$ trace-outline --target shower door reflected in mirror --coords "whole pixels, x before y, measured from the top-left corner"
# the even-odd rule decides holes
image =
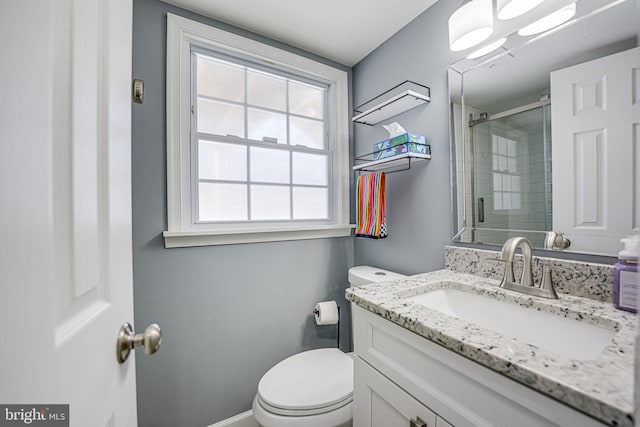
[[[551,132],[549,116],[550,104],[543,101],[493,115],[474,113],[469,121],[469,133],[471,143],[474,169],[472,175],[472,194],[469,199],[474,204],[473,215],[474,242],[494,242],[504,238],[506,228],[516,233],[528,235],[538,247],[543,245],[544,234],[538,233],[529,233],[530,231],[551,230],[552,219],[551,198]]]

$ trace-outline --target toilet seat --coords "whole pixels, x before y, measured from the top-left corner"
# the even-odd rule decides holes
[[[272,413],[266,410],[258,401],[256,396],[253,400],[252,408],[254,417],[258,425],[262,427],[352,427],[353,409],[353,402],[350,403],[336,410],[317,415],[303,416],[285,416]]]
[[[288,409],[272,406],[262,400],[258,394],[256,398],[259,405],[267,411],[271,413],[288,417],[297,417],[317,415],[324,414],[339,409],[353,401],[352,396],[341,402],[325,407],[313,409],[303,409],[299,410],[293,409]]]
[[[259,383],[256,399],[265,410],[277,415],[298,417],[321,414],[336,410],[352,402],[353,398],[353,359],[338,349],[332,348],[326,348],[304,352],[292,356],[282,361],[270,369],[262,378]]]

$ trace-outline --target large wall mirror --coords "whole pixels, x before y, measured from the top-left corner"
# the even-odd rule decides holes
[[[500,49],[477,59],[465,58],[451,65],[449,73],[452,161],[454,241],[499,245],[510,237],[520,235],[528,237],[536,248],[615,256],[621,248],[620,238],[640,230],[640,53],[638,46],[638,8],[636,0],[579,0],[577,4],[577,13],[571,21],[544,34],[525,37],[513,31]]]

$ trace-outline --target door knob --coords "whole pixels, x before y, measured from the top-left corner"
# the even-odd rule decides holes
[[[129,322],[125,322],[120,328],[117,339],[117,359],[120,364],[124,363],[127,359],[130,353],[135,347],[142,346],[146,354],[154,354],[160,347],[162,340],[162,331],[158,324],[152,323],[146,328],[144,334],[135,334],[133,327]]]

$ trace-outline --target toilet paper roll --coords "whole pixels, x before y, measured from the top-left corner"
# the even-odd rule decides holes
[[[326,301],[317,303],[314,310],[315,318],[317,325],[330,325],[338,323],[339,317],[337,302],[333,301]]]

